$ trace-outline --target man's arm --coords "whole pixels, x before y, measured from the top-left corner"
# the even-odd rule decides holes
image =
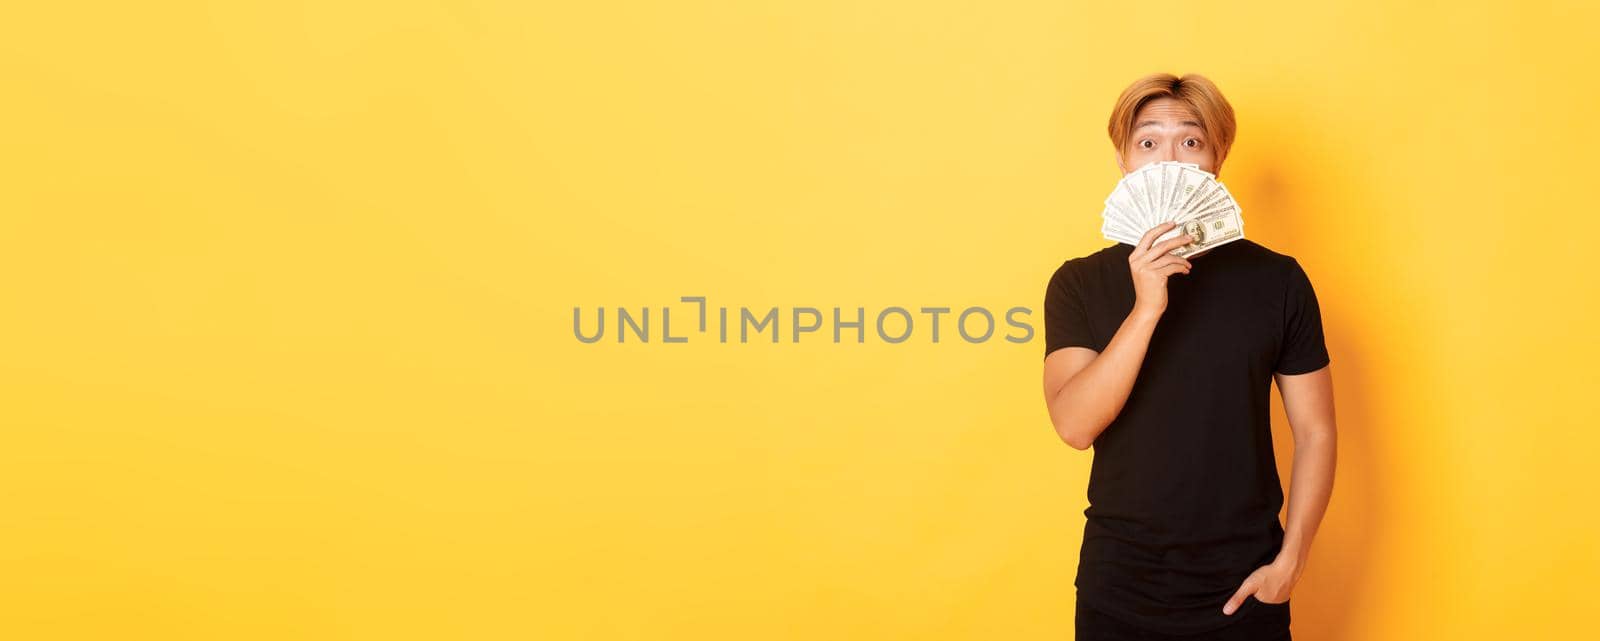
[[[1296,569],[1296,577],[1308,558],[1312,541],[1330,500],[1336,467],[1336,426],[1330,365],[1318,370],[1298,375],[1274,374],[1293,434],[1294,446],[1293,464],[1284,540],[1279,556]]]
[[[1148,229],[1128,257],[1130,276],[1134,283],[1135,303],[1102,353],[1086,347],[1074,345],[1062,347],[1046,355],[1043,371],[1043,391],[1049,417],[1059,437],[1077,450],[1088,449],[1099,435],[1120,413],[1130,393],[1146,355],[1152,334],[1167,306],[1166,282],[1171,273],[1189,273],[1192,264],[1185,258],[1169,255],[1170,251],[1194,240],[1185,233],[1157,244],[1155,238],[1175,227],[1175,223],[1167,222]]]
[[[1078,450],[1088,449],[1099,435],[1120,413],[1130,393],[1146,354],[1150,338],[1164,310],[1135,308],[1125,319],[1103,353],[1079,346],[1064,347],[1049,354],[1044,361],[1043,382],[1048,414],[1056,431],[1063,441]]]
[[[1312,540],[1324,515],[1331,495],[1336,461],[1336,434],[1330,365],[1315,371],[1296,375],[1274,374],[1290,422],[1295,444],[1285,537],[1279,552],[1271,563],[1256,569],[1241,585],[1223,607],[1224,614],[1232,615],[1250,594],[1265,603],[1281,603],[1287,601],[1308,560]]]

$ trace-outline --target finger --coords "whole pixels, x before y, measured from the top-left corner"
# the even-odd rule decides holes
[[[1164,240],[1158,243],[1154,243],[1152,247],[1148,248],[1146,252],[1140,255],[1140,259],[1146,261],[1152,261],[1176,248],[1192,242],[1193,238],[1186,233],[1180,233],[1172,237]]]
[[[1180,272],[1186,274],[1190,273],[1191,269],[1190,268],[1180,264],[1173,264],[1160,268],[1154,272],[1160,275],[1169,276],[1172,274]]]
[[[1161,243],[1154,246],[1150,251],[1140,257],[1146,260],[1153,260],[1158,257],[1165,255],[1173,249],[1192,243],[1194,238],[1186,233],[1181,233],[1171,238],[1166,240]]]
[[[1132,256],[1140,256],[1144,252],[1149,250],[1154,238],[1166,232],[1177,224],[1169,221],[1151,228],[1144,233],[1134,251]]]
[[[1256,592],[1257,585],[1247,580],[1236,592],[1224,606],[1223,611],[1224,615],[1232,615],[1241,605],[1247,596]]]
[[[1177,264],[1189,269],[1193,266],[1186,258],[1169,254],[1151,261],[1150,268],[1158,268],[1173,264]]]

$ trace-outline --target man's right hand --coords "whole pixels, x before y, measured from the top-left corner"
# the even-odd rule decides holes
[[[1167,305],[1167,294],[1166,283],[1169,275],[1180,272],[1188,275],[1193,265],[1185,258],[1168,254],[1171,250],[1192,242],[1193,238],[1187,234],[1180,234],[1152,247],[1153,239],[1172,229],[1177,223],[1167,222],[1152,228],[1146,232],[1129,255],[1129,267],[1136,293],[1135,310],[1141,309],[1158,314],[1164,312]]]

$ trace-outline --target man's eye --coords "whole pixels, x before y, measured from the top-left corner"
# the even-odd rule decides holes
[[[1185,146],[1192,148],[1196,148],[1200,145],[1200,141],[1196,139],[1191,138],[1184,141]]]
[[[1154,147],[1154,142],[1150,140],[1146,139],[1139,142],[1140,148],[1146,149],[1150,149]]]

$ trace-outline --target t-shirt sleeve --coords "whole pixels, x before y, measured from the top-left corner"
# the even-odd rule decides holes
[[[1313,372],[1329,364],[1330,358],[1325,344],[1319,304],[1312,284],[1299,262],[1291,258],[1291,267],[1286,292],[1283,315],[1284,329],[1284,341],[1275,370],[1278,374],[1293,375]]]
[[[1088,315],[1076,283],[1072,277],[1074,264],[1069,262],[1061,266],[1052,276],[1047,286],[1044,303],[1045,355],[1066,346],[1079,346],[1098,350],[1088,323]]]

